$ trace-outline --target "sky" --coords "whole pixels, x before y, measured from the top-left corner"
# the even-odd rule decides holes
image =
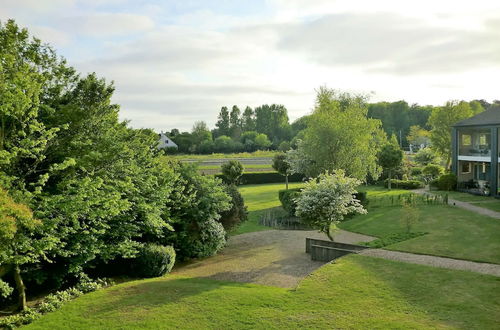
[[[0,0],[0,22],[12,18],[35,36],[50,44],[82,74],[94,72],[114,83],[116,90],[113,101],[121,106],[120,116],[134,126],[166,131],[175,128],[189,131],[195,121],[205,121],[212,128],[222,106],[238,105],[240,109],[274,103],[286,105],[291,120],[312,112],[316,90],[321,86],[352,92],[370,94],[372,102],[405,100],[410,103],[439,105],[449,100],[500,99],[500,1],[428,0],[413,1],[299,0],[191,0],[175,1],[163,0]]]

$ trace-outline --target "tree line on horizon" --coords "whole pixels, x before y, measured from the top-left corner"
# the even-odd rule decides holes
[[[290,123],[287,110],[284,105],[272,104],[265,104],[253,109],[247,105],[243,113],[237,105],[233,105],[230,111],[226,105],[221,108],[214,128],[210,129],[204,120],[195,122],[190,132],[181,132],[175,128],[165,133],[178,145],[178,149],[169,149],[166,153],[208,154],[215,153],[250,152],[261,150],[277,150],[285,152],[297,146],[297,139],[303,139],[303,132],[307,126],[310,119],[310,114],[301,117]],[[430,120],[431,114],[442,108],[457,106],[466,107],[465,112],[469,111],[473,115],[492,107],[500,108],[500,100],[495,100],[490,103],[484,99],[468,101],[449,101],[443,106],[422,105],[416,104],[409,105],[406,101],[368,103],[364,96],[362,102],[366,102],[368,118],[380,120],[384,131],[388,136],[395,135],[400,146],[407,149],[410,145],[418,147],[422,145],[427,146],[431,143],[430,135],[433,128]]]

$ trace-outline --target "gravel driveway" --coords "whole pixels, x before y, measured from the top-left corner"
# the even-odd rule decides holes
[[[286,230],[269,230],[239,235],[230,237],[227,247],[216,256],[195,261],[175,268],[173,273],[192,277],[203,277],[221,280],[253,283],[288,288],[293,288],[306,276],[325,263],[311,260],[309,255],[305,253],[305,237],[327,239],[325,235],[314,231]],[[335,236],[335,241],[346,243],[354,243],[374,240],[373,237],[340,230]]]

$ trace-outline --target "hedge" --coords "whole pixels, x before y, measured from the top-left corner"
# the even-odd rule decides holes
[[[277,183],[285,183],[285,177],[276,172],[249,172],[247,173],[243,173],[239,181],[239,183],[243,185],[248,184],[254,184]],[[304,176],[300,174],[293,174],[288,177],[289,182],[303,182]],[[215,175],[215,176],[222,179],[222,175],[220,174]]]
[[[423,186],[422,182],[415,180],[403,180],[391,179],[391,187],[393,188],[406,189],[415,189],[422,188]],[[384,185],[387,189],[388,185],[388,180],[384,180]]]
[[[293,188],[295,189],[281,190],[279,192],[279,199],[281,203],[284,210],[291,216],[295,216],[295,212],[296,204],[294,200],[294,199],[300,195],[300,190],[301,192],[302,188]]]
[[[437,186],[439,190],[443,190],[448,191],[456,190],[457,184],[457,178],[455,174],[451,173],[446,173],[448,174],[441,175],[437,181]]]

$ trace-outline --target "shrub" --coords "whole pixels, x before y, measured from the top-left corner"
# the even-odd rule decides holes
[[[279,199],[281,203],[284,210],[291,216],[295,216],[296,203],[294,199],[298,197],[300,194],[301,188],[294,188],[296,189],[280,190],[279,193]]]
[[[423,170],[423,168],[421,167],[412,167],[410,170],[410,175],[415,176],[421,175]]]
[[[423,166],[425,166],[429,164],[437,164],[441,161],[440,160],[439,156],[430,148],[425,148],[421,149],[415,154],[414,159],[417,163]]]
[[[227,232],[234,228],[242,222],[246,221],[248,212],[244,202],[243,198],[237,188],[233,185],[229,185],[226,187],[226,191],[231,198],[231,203],[232,205],[230,209],[221,213],[221,217],[219,221]]]
[[[432,179],[436,178],[442,174],[443,174],[444,170],[444,169],[442,166],[434,164],[428,164],[423,168],[422,173],[424,175],[432,180]]]
[[[360,204],[366,207],[368,205],[367,192],[356,192],[354,195],[357,200],[359,200]]]
[[[393,188],[406,189],[415,189],[422,188],[423,184],[419,181],[415,180],[398,180],[392,179],[391,181],[391,185]],[[385,180],[384,185],[387,189],[388,185],[388,180]]]
[[[139,253],[135,258],[131,260],[131,267],[135,276],[140,277],[156,277],[161,276],[169,272],[172,268],[175,262],[176,253],[172,246],[165,246],[149,243],[141,246]]]
[[[447,173],[439,177],[438,181],[437,182],[437,186],[439,190],[451,191],[456,189],[457,183],[457,178],[455,174],[451,173]]]
[[[182,260],[185,259],[205,257],[214,255],[224,247],[226,243],[226,233],[221,223],[211,219],[200,222],[196,222],[197,230],[184,231],[178,236],[174,245],[177,252],[177,256]]]
[[[276,183],[283,183],[283,176],[276,172],[246,172],[248,173],[243,173],[239,180],[240,184],[255,184]],[[302,182],[305,177],[301,174],[294,174],[289,176],[288,177],[288,182]],[[223,177],[220,173],[215,176],[222,179]]]
[[[239,179],[242,175],[243,171],[243,165],[237,160],[231,160],[227,162],[223,164],[222,163],[221,169],[223,181],[229,184],[237,184]]]
[[[422,236],[426,234],[428,234],[424,232],[404,232],[406,233],[401,233],[391,234],[387,236],[379,238],[373,241],[369,242],[361,243],[362,245],[374,248],[381,248],[404,241],[414,238]]]

